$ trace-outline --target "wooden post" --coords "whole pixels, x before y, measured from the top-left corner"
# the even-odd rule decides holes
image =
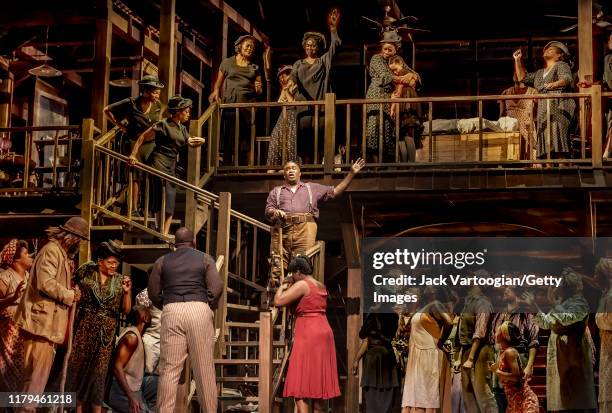
[[[230,214],[231,208],[231,193],[227,192],[221,192],[219,198],[216,255],[218,256],[222,255],[226,258],[219,272],[225,287],[219,301],[218,308],[215,315],[215,326],[220,332],[215,351],[215,358],[221,358],[224,349],[225,333],[225,323],[227,311],[227,296],[228,274],[228,265],[231,260],[226,257],[230,257],[229,251],[230,231],[231,218]]]
[[[323,241],[318,241],[316,242],[320,245],[320,249],[319,254],[317,258],[318,262],[318,267],[319,271],[316,275],[316,279],[322,283],[325,283],[325,242]]]
[[[160,98],[163,103],[167,102],[169,97],[175,95],[176,65],[176,4],[175,0],[162,0],[160,11],[160,32],[159,55],[158,65],[159,69],[159,75],[160,81],[167,85],[162,89]]]
[[[229,31],[229,17],[224,12],[223,16],[222,25],[221,42],[222,40],[221,47],[221,58],[222,60],[228,57],[229,51],[228,53]]]
[[[360,298],[363,293],[361,272],[359,254],[358,237],[356,229],[352,223],[342,223],[341,227],[348,270],[347,291],[347,365],[351,366],[356,357],[359,346],[359,333],[361,322],[361,302]],[[353,375],[348,372],[345,392],[345,412],[359,412],[359,378]]]
[[[83,161],[83,169],[81,175],[80,181],[82,198],[81,203],[81,217],[88,223],[87,234],[90,238],[90,230],[92,223],[92,211],[94,174],[94,132],[94,120],[90,118],[83,120],[81,134],[82,132],[82,150],[81,157]],[[79,256],[79,263],[82,264],[90,260],[90,241],[83,241],[80,243]]]
[[[334,165],[335,137],[335,103],[336,101],[335,94],[331,93],[326,93],[325,98],[325,131],[324,140],[325,138],[324,147],[324,174],[330,174],[333,172]]]
[[[208,167],[207,172],[214,170],[219,166],[220,135],[220,110],[217,106],[211,115],[209,122],[209,141],[210,139],[208,158]]]
[[[188,147],[187,170],[187,182],[195,186],[199,186],[200,175],[201,149],[200,147]],[[197,217],[198,213],[197,208],[197,201],[196,194],[190,191],[186,191],[186,198],[185,226],[190,229],[196,234],[200,230],[197,227]],[[190,122],[189,133],[192,136],[200,136],[199,123],[196,119]]]
[[[272,413],[273,399],[272,401],[273,381],[273,331],[272,314],[270,311],[260,312],[259,354],[259,387],[258,391],[259,403],[259,413]]]
[[[602,166],[603,155],[602,151],[603,127],[602,122],[603,118],[602,107],[602,84],[595,84],[591,86],[591,121],[592,143],[592,164],[593,168],[601,168]]]
[[[593,20],[592,14],[593,0],[578,0],[578,44],[579,64],[578,68],[579,72],[579,82],[586,82],[589,84],[593,82]]]
[[[9,72],[5,78],[0,79],[0,127],[10,127],[11,123],[11,110],[13,91],[13,75]]]
[[[112,39],[112,22],[110,16],[112,9],[112,0],[96,0],[96,9],[98,14],[96,19],[95,28],[95,51],[94,55],[92,83],[91,115],[95,123],[102,132],[106,132],[106,123],[103,110],[108,103],[108,98],[110,75],[111,47]]]

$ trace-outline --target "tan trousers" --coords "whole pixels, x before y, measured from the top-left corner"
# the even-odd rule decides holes
[[[203,413],[217,413],[217,393],[214,362],[214,331],[213,312],[205,302],[190,302],[172,303],[164,305],[161,317],[159,376],[157,399],[157,413],[174,413],[177,389],[184,362],[189,354],[196,383],[197,391]]]
[[[281,248],[279,240],[279,232],[278,227],[273,227],[271,237],[271,247],[270,249],[272,258],[271,279],[271,284],[275,286],[279,285],[281,272],[279,266],[274,261],[275,257],[282,257],[282,264],[285,271],[289,262],[295,256],[306,251],[315,245],[317,233],[317,226],[316,222],[303,222],[305,223],[287,224],[282,226],[282,255],[279,249]]]
[[[55,345],[51,342],[43,338],[36,337],[29,335],[23,335],[24,361],[23,382],[21,390],[23,392],[33,394],[42,394],[45,390],[55,356]],[[34,407],[25,407],[18,410],[18,412],[36,412]]]

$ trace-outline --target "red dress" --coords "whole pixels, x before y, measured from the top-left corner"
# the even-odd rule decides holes
[[[522,379],[517,383],[507,383],[503,385],[508,405],[507,406],[506,413],[539,413],[539,404],[537,396],[529,386],[526,380]],[[499,369],[502,371],[507,371],[507,366],[505,362],[504,353],[502,353]],[[519,358],[519,367],[522,372],[523,370]]]
[[[333,333],[326,317],[327,293],[324,287],[320,288],[313,282],[306,279],[310,292],[301,298],[295,310],[296,317],[294,335],[294,344],[290,355],[283,397],[322,399],[331,399],[340,395],[335,348]]]

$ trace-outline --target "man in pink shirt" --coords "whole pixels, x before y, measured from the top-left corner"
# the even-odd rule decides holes
[[[327,186],[316,183],[305,183],[300,180],[301,174],[299,165],[292,161],[287,162],[283,168],[285,181],[283,185],[275,187],[269,194],[266,205],[265,215],[273,224],[271,244],[272,268],[271,272],[270,287],[277,287],[280,282],[280,259],[285,270],[289,261],[296,255],[306,251],[315,245],[317,230],[317,222],[319,215],[318,202],[326,201],[342,194],[350,184],[354,176],[366,165],[364,159],[358,159],[351,167],[350,173],[336,186]],[[282,242],[279,237],[280,233],[279,229],[282,230]]]

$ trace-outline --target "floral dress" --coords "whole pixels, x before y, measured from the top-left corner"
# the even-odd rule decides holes
[[[365,106],[367,111],[366,130],[367,147],[374,155],[378,155],[379,151],[380,133],[380,109],[383,109],[382,133],[383,149],[383,156],[389,160],[394,159],[395,152],[394,149],[395,144],[394,133],[394,123],[390,114],[391,104],[370,104]],[[394,90],[393,75],[388,65],[388,59],[386,59],[380,54],[376,54],[371,58],[369,68],[369,73],[371,77],[371,81],[366,94],[366,99],[379,99],[390,98]]]
[[[0,391],[13,391],[19,388],[21,381],[21,375],[23,363],[23,355],[19,329],[13,321],[13,317],[20,300],[18,300],[11,305],[0,310]],[[0,298],[5,298],[14,294],[22,279],[11,267],[6,270],[0,272],[0,282],[5,288],[7,292],[5,296]],[[24,280],[27,285],[29,275],[27,272]]]
[[[286,107],[286,111],[282,111],[271,133],[270,144],[268,149],[267,162],[267,166],[283,166],[283,150],[287,151],[285,161],[297,161],[296,143],[297,141],[297,128],[296,109],[294,106]],[[277,102],[291,102],[295,100],[288,90],[283,89],[282,93]]]
[[[80,373],[68,375],[66,386],[67,391],[77,393],[77,399],[81,402],[101,405],[104,395],[107,374],[114,345],[115,334],[122,301],[122,276],[116,273],[106,284],[101,285],[96,262],[88,262],[79,267],[75,273],[75,282],[81,290],[82,294],[75,317],[73,349],[69,360],[68,371]]]
[[[521,380],[516,383],[505,383],[503,386],[506,397],[508,403],[506,413],[539,413],[539,404],[537,395],[533,391],[528,384],[526,380]],[[508,372],[508,367],[505,362],[505,351],[500,357],[500,362],[499,371]],[[518,360],[520,371],[523,371],[520,358],[519,356]]]

